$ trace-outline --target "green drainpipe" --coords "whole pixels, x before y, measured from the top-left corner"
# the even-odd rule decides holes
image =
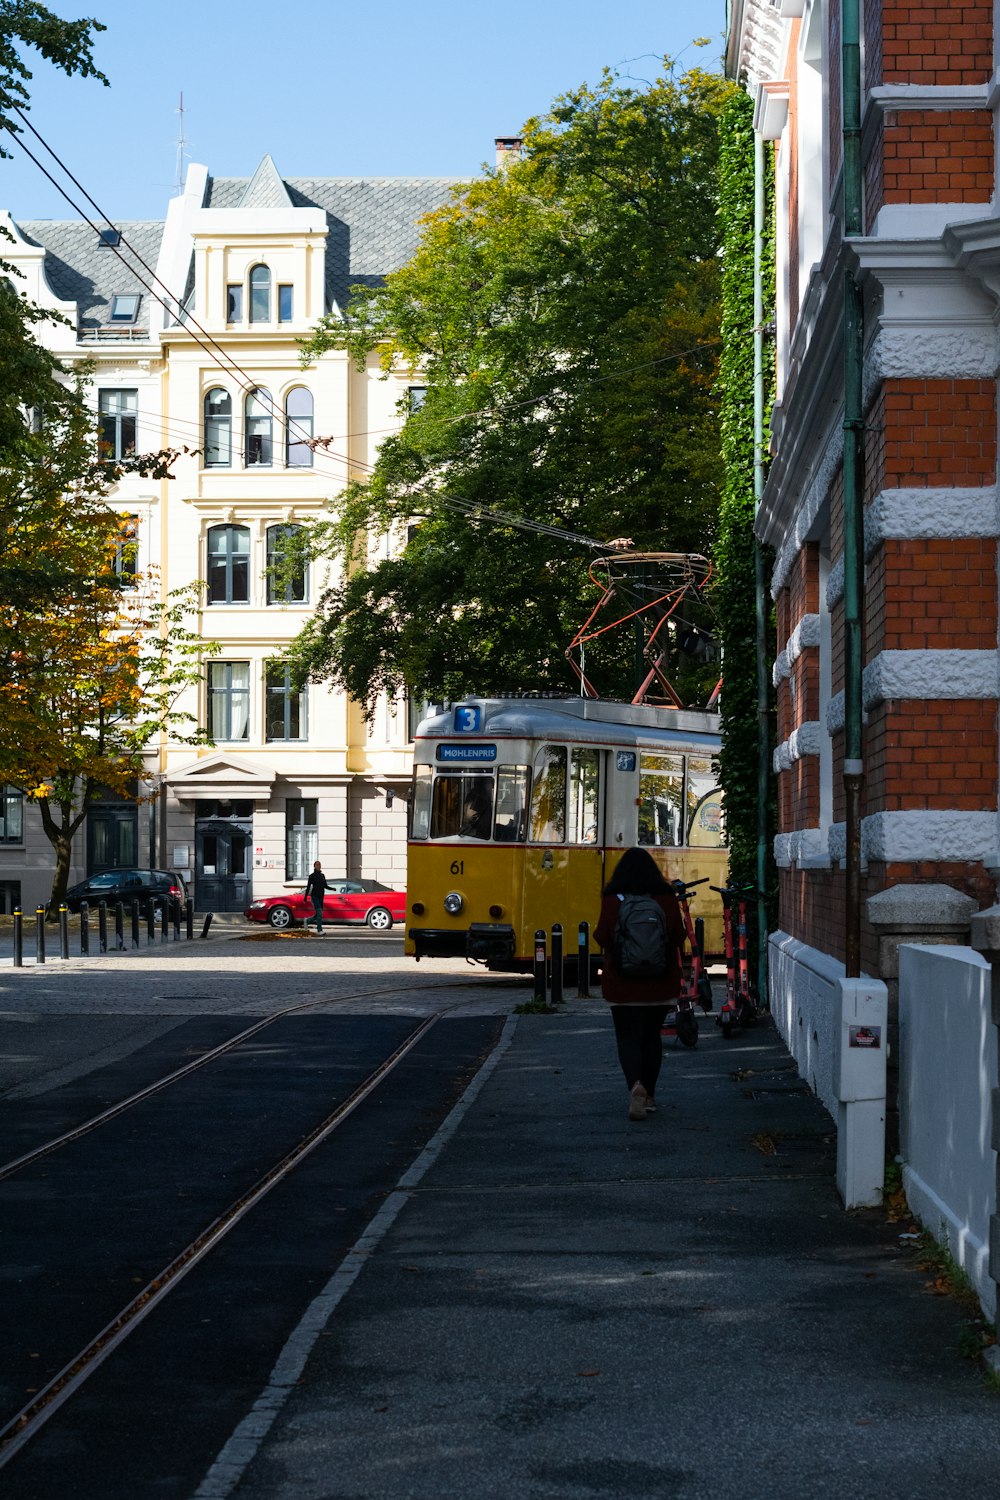
[[[862,607],[864,580],[863,531],[863,489],[864,477],[862,372],[864,333],[862,292],[854,266],[845,263],[844,282],[844,330],[845,366],[843,486],[844,522],[845,739],[844,783],[846,802],[846,927],[845,964],[847,977],[859,977],[861,970],[861,815],[864,769],[862,754]],[[862,235],[861,98],[859,0],[842,0],[842,27],[844,240]]]

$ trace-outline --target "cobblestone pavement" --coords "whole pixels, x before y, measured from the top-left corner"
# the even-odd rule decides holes
[[[338,932],[318,938],[237,932],[203,940],[172,942],[141,949],[65,960],[49,957],[43,967],[27,957],[21,970],[0,957],[0,1014],[42,1010],[48,1013],[99,1014],[140,1012],[144,1015],[266,1014],[301,1001],[328,999],[339,1007],[423,1015],[446,1001],[466,1002],[456,1014],[504,1013],[527,996],[527,981],[519,977],[492,975],[461,960],[415,960],[404,956],[402,935]]]

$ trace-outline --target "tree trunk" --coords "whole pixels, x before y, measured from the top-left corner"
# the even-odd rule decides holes
[[[54,814],[51,799],[43,797],[39,803],[43,827],[56,855],[52,886],[48,906],[48,916],[53,920],[58,914],[59,907],[65,900],[72,858],[72,841],[86,814],[86,805],[75,815],[72,801],[60,801],[54,804],[58,811],[58,822]]]

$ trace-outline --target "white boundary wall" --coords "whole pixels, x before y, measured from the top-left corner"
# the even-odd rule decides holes
[[[996,1315],[996,1285],[989,1273],[989,1220],[996,1206],[996,1157],[991,1145],[991,1092],[997,1085],[997,1032],[991,1021],[990,968],[979,954],[967,947],[903,945],[899,948],[900,1122],[904,1190],[911,1210],[970,1277],[989,1318]]]
[[[834,1086],[834,1062],[840,1040],[841,1002],[839,984],[845,973],[843,964],[781,931],[771,934],[769,942],[769,986],[772,1014],[779,1031],[796,1062],[800,1073],[835,1120],[838,1116],[839,1102]]]

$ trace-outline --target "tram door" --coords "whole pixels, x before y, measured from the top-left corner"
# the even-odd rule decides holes
[[[524,889],[524,926],[549,932],[556,921],[563,926],[565,954],[575,951],[579,921],[587,920],[593,929],[599,914],[603,872],[602,752],[595,749],[546,743],[535,749],[528,847],[525,852]]]
[[[198,911],[228,912],[245,910],[252,898],[251,854],[252,850],[252,803],[220,801],[206,806],[205,813],[197,817],[195,825],[195,906]]]

